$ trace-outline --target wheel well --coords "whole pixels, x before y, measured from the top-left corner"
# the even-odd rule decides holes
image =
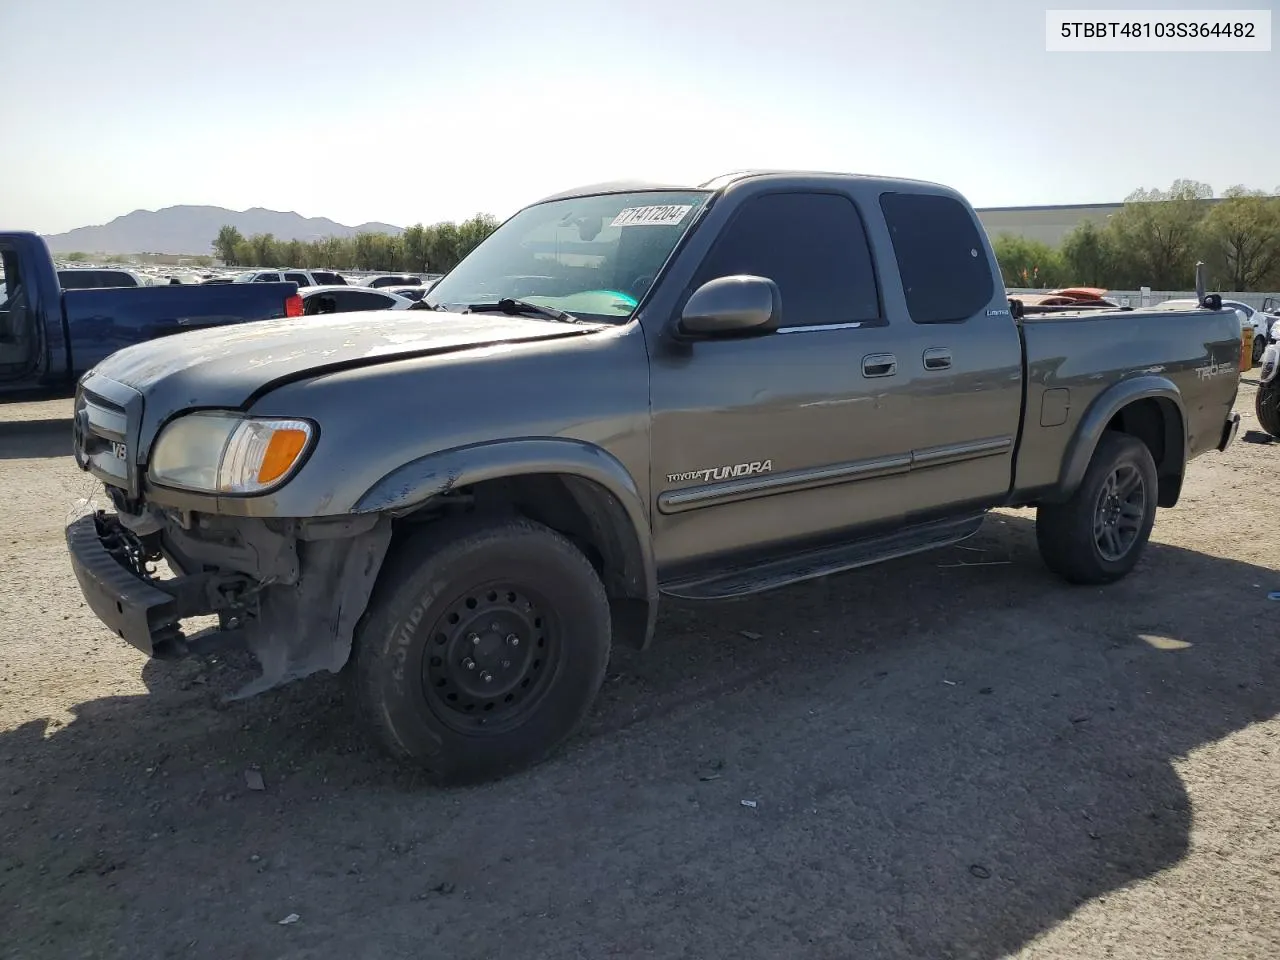
[[[622,503],[609,490],[594,481],[568,474],[539,473],[494,479],[454,489],[425,503],[422,509],[396,521],[396,537],[406,536],[422,523],[458,513],[516,514],[538,522],[564,535],[582,551],[602,579],[613,613],[614,640],[630,646],[645,647],[651,631],[651,608],[657,597],[650,597],[645,562],[638,536]]]
[[[1159,480],[1158,503],[1160,507],[1173,507],[1179,499],[1185,464],[1184,434],[1181,413],[1173,402],[1165,398],[1145,398],[1129,404],[1117,411],[1106,426],[1106,430],[1128,434],[1142,441],[1148,448],[1156,465]]]

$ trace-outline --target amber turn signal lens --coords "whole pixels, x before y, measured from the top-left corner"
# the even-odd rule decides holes
[[[295,429],[279,429],[273,433],[263,457],[257,476],[258,483],[263,485],[271,483],[289,471],[306,445],[308,437],[305,432]]]

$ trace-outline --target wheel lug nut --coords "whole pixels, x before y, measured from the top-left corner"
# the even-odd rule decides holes
[[[517,647],[520,641],[518,636],[514,634],[509,634],[506,638],[506,642],[513,647]]]
[[[475,661],[470,658],[466,658],[463,662],[463,666],[468,670],[472,670],[476,669],[476,665]]]
[[[487,683],[492,681],[493,677],[491,673],[486,671],[481,674],[482,681]]]
[[[480,637],[476,634],[472,633],[468,638],[469,642],[475,645],[479,645],[480,641]]]

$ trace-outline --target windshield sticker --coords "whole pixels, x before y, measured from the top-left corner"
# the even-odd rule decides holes
[[[646,225],[678,225],[693,207],[689,205],[657,205],[622,209],[612,222],[611,226],[620,227]]]

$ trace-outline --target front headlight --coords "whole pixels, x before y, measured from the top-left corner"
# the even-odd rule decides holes
[[[161,432],[152,451],[148,473],[154,484],[203,493],[254,494],[266,492],[284,483],[298,467],[311,447],[317,431],[313,423],[299,419],[247,418],[234,413],[196,412],[172,421]]]

